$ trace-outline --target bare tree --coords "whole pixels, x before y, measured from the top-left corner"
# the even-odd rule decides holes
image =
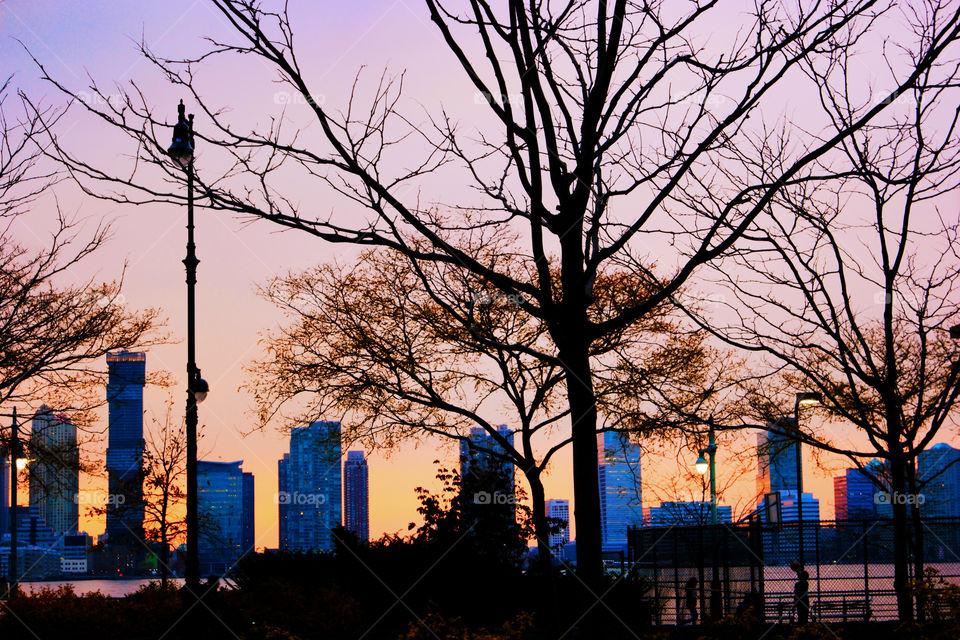
[[[159,563],[162,583],[166,585],[170,570],[170,546],[186,534],[185,504],[186,498],[186,435],[184,426],[180,418],[172,418],[173,404],[172,399],[168,404],[163,423],[154,419],[146,441],[144,456],[144,485],[143,495],[144,529],[147,538],[160,544]]]
[[[675,3],[591,0],[527,4],[514,0],[495,6],[485,0],[471,0],[462,10],[426,0],[430,18],[483,104],[490,124],[470,135],[445,111],[423,125],[401,108],[402,78],[383,76],[369,88],[360,77],[343,112],[322,105],[294,46],[294,28],[284,8],[246,0],[210,0],[232,29],[232,41],[211,40],[209,52],[190,60],[169,60],[141,48],[170,82],[186,91],[201,111],[197,142],[224,154],[227,170],[214,176],[197,171],[201,205],[268,221],[334,242],[389,248],[405,255],[417,273],[426,262],[464,267],[502,296],[522,298],[518,308],[543,327],[551,348],[531,351],[521,344],[501,344],[500,349],[527,353],[563,370],[573,456],[579,569],[591,585],[600,581],[601,567],[596,435],[598,422],[594,373],[590,355],[593,347],[645,317],[675,293],[699,267],[730,250],[784,188],[808,178],[816,162],[883,111],[953,45],[959,33],[955,11],[930,34],[929,43],[882,92],[888,97],[846,121],[811,118],[794,126],[780,112],[779,87],[799,95],[805,85],[802,70],[809,65],[832,78],[844,50],[876,51],[896,16],[877,0],[790,5],[758,1],[730,31],[718,31],[729,10],[713,0],[677,8]],[[138,159],[132,171],[116,175],[73,153],[53,134],[54,152],[88,193],[122,202],[183,202],[185,175],[164,156],[170,129],[135,83],[122,99],[109,101],[94,82],[86,108],[133,139]],[[262,133],[232,124],[227,111],[205,99],[197,73],[212,57],[256,58],[272,66],[310,118],[310,132],[275,115]],[[621,307],[596,309],[594,285],[607,266],[628,264],[653,285]],[[484,232],[516,235],[511,253],[524,267],[510,273],[483,259],[463,237],[480,237]],[[367,212],[338,215],[314,209],[286,189],[295,183],[320,185]],[[476,188],[473,196],[446,205],[421,198],[427,173]],[[738,151],[763,136],[767,141],[768,154],[749,158]],[[710,208],[691,207],[682,194],[699,189]],[[419,284],[442,305],[442,298],[424,280]],[[79,94],[44,74],[68,95]],[[660,254],[655,270],[645,257]],[[751,176],[747,185],[734,178]]]
[[[572,442],[568,436],[555,437],[559,425],[569,414],[564,402],[565,373],[562,367],[527,353],[543,350],[549,339],[543,326],[523,311],[520,298],[505,298],[466,269],[427,263],[416,273],[403,255],[393,251],[367,251],[351,267],[325,266],[272,280],[261,293],[285,312],[291,322],[265,337],[267,357],[247,367],[263,426],[288,407],[296,407],[292,419],[308,424],[318,415],[349,415],[342,423],[346,440],[362,440],[369,446],[390,446],[401,440],[437,435],[467,444],[486,456],[516,467],[529,483],[535,533],[543,569],[550,568],[549,529],[542,476],[556,453]],[[661,416],[650,412],[660,395],[669,396],[691,377],[697,384],[708,369],[697,337],[677,331],[663,308],[604,343],[595,343],[592,357],[607,364],[599,375],[598,400],[605,430],[635,431],[650,437]],[[599,306],[615,306],[631,298],[645,283],[629,274],[602,275],[594,286]],[[512,436],[505,435],[492,415],[505,416]],[[478,427],[487,435],[481,443],[470,435]],[[486,246],[490,261],[498,259],[497,246]],[[645,362],[642,376],[627,362]],[[430,282],[430,293],[419,285],[424,279]],[[515,345],[513,349],[497,348],[501,344]],[[626,380],[617,377],[629,370]]]
[[[124,308],[120,281],[104,283],[94,279],[70,283],[70,271],[89,262],[108,239],[109,226],[100,224],[90,233],[85,233],[81,224],[57,211],[54,230],[35,247],[18,240],[15,234],[39,214],[35,211],[61,176],[45,168],[41,135],[44,119],[52,112],[33,110],[24,95],[11,93],[9,78],[0,88],[0,403],[18,408],[17,449],[35,462],[22,473],[29,478],[32,495],[76,493],[76,486],[56,486],[60,480],[76,476],[57,472],[90,469],[79,458],[77,436],[51,438],[45,430],[55,421],[69,423],[87,434],[80,442],[96,438],[90,410],[101,404],[102,358],[111,351],[147,344],[158,337],[154,332],[159,320],[156,310],[131,312]],[[0,449],[10,450],[15,435],[7,429],[0,438]],[[8,107],[14,94],[22,103],[19,118]],[[30,439],[24,425],[39,417]]]
[[[844,455],[893,496],[895,581],[900,619],[910,620],[913,610],[908,582],[908,491],[916,492],[916,459],[957,416],[955,403],[960,394],[960,354],[947,329],[960,320],[960,301],[954,285],[960,275],[956,190],[960,176],[960,144],[957,137],[959,76],[957,59],[945,58],[922,71],[887,116],[857,130],[840,144],[837,155],[820,163],[820,179],[785,188],[771,204],[768,217],[748,231],[739,251],[714,264],[715,287],[729,295],[727,311],[701,321],[730,344],[749,350],[779,375],[779,384],[757,389],[752,402],[761,420],[785,417],[782,407],[792,407],[792,393],[802,389],[821,392],[832,425],[853,425],[855,434],[825,429],[790,430],[810,446]],[[885,57],[889,70],[897,69],[897,56],[918,55],[936,46],[938,29],[955,18],[937,3],[927,2],[905,11],[920,52],[892,47]],[[876,98],[858,96],[825,79],[812,64],[805,69],[820,84],[820,102],[839,128],[856,120]],[[845,52],[837,52],[841,77],[852,79],[857,62]],[[865,463],[874,456],[883,459],[884,479]],[[913,533],[918,539],[923,533],[918,510]]]

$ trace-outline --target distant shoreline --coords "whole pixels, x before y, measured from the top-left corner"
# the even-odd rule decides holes
[[[18,583],[27,583],[31,584],[48,583],[66,583],[78,581],[93,581],[97,580],[106,581],[132,581],[161,580],[161,576],[120,576],[105,574],[107,575],[91,575],[86,574],[74,576],[53,578],[39,580],[21,579]],[[168,576],[168,580],[177,580],[182,579],[180,576]]]

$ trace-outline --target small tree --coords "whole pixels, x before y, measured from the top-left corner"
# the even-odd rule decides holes
[[[170,569],[170,550],[172,545],[186,534],[185,504],[186,498],[185,484],[186,478],[186,438],[185,429],[181,419],[172,419],[173,405],[172,401],[168,403],[163,425],[154,419],[146,441],[144,460],[145,469],[143,487],[144,528],[147,539],[160,544],[159,562],[162,582],[166,586]]]
[[[390,446],[401,440],[434,435],[485,449],[480,453],[517,469],[529,483],[538,552],[544,571],[552,566],[542,476],[556,453],[571,443],[571,438],[547,439],[569,415],[563,400],[567,379],[562,366],[541,355],[551,347],[545,329],[522,309],[522,298],[506,298],[464,269],[426,265],[416,271],[398,251],[365,252],[353,267],[326,266],[272,280],[262,293],[285,312],[291,322],[265,339],[268,357],[248,367],[262,425],[290,405],[297,407],[295,418],[306,423],[318,416],[345,413],[344,438],[364,440],[369,446]],[[590,356],[597,362],[597,400],[604,430],[635,431],[640,438],[665,429],[663,421],[675,405],[687,406],[704,392],[696,387],[708,380],[711,366],[699,337],[679,332],[665,305],[642,321],[597,344]],[[644,290],[643,280],[624,272],[599,275],[595,288],[597,312],[623,305]],[[503,241],[491,239],[484,249],[490,262],[507,262],[499,253]],[[513,439],[504,437],[493,414],[504,415]],[[486,444],[471,443],[472,428],[483,429]],[[425,279],[431,284],[426,291],[418,285]]]

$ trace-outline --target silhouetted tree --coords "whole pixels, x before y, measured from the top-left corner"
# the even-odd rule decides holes
[[[563,369],[572,448],[578,567],[589,584],[599,585],[602,571],[597,454],[597,395],[591,349],[649,315],[678,291],[697,269],[729,251],[760,220],[783,189],[814,177],[821,168],[816,164],[918,82],[933,62],[952,49],[960,31],[954,8],[924,36],[926,44],[898,64],[898,77],[875,90],[886,96],[846,121],[830,118],[830,110],[783,109],[785,96],[817,95],[824,84],[836,83],[844,55],[871,55],[903,21],[886,3],[870,0],[785,7],[778,3],[759,3],[732,22],[727,6],[714,1],[676,7],[674,3],[594,0],[536,3],[471,1],[456,9],[438,0],[425,0],[430,18],[483,107],[473,136],[445,111],[425,121],[400,109],[402,80],[383,76],[369,88],[359,78],[342,110],[318,102],[312,73],[294,47],[294,27],[284,5],[246,0],[211,0],[210,5],[227,21],[229,33],[196,58],[172,61],[141,48],[169,82],[183,89],[198,106],[197,141],[208,149],[197,176],[200,205],[306,232],[331,242],[392,249],[406,256],[416,274],[427,264],[464,268],[498,295],[514,299],[549,338],[549,351],[504,342],[490,346],[534,356]],[[104,170],[71,151],[53,134],[54,152],[88,193],[120,202],[185,202],[184,172],[165,157],[170,128],[137,84],[122,99],[108,100],[94,83],[83,107],[131,138],[137,158],[130,171]],[[232,121],[232,111],[211,103],[196,74],[212,58],[232,55],[268,63],[311,121],[301,129],[275,114],[260,131]],[[597,308],[595,285],[608,267],[627,265],[647,282],[642,294],[615,307]],[[330,214],[328,202],[315,188],[308,202],[289,189],[306,184],[322,187],[366,211]],[[508,253],[522,268],[487,260],[479,248],[497,236],[515,237]],[[476,190],[444,205],[429,195],[436,184],[465,184]],[[420,285],[443,304],[426,277]],[[71,96],[78,92],[50,79]],[[656,273],[647,257],[658,254]],[[468,331],[470,317],[457,316]]]

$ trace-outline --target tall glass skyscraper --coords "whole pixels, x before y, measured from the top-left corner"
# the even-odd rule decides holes
[[[764,430],[757,435],[758,474],[758,489],[762,495],[781,492],[791,492],[795,494],[798,488],[797,473],[797,451],[796,440],[788,435]],[[793,423],[792,419],[781,419],[770,425],[788,432]]]
[[[198,550],[199,554],[201,573],[219,575],[229,570],[241,556],[253,547],[252,528],[253,516],[253,475],[242,471],[242,461],[226,462],[198,461],[198,507],[200,530]]]
[[[344,488],[344,528],[355,533],[359,541],[369,542],[369,483],[367,462],[362,451],[349,451],[344,466],[343,476]]]
[[[255,482],[253,472],[243,472],[242,477],[242,494],[243,514],[241,548],[241,555],[255,550]]]
[[[841,476],[834,477],[835,520],[872,520],[877,516],[875,496],[876,488],[873,482],[859,468],[850,468]]]
[[[108,444],[106,462],[108,477],[108,492],[113,496],[124,496],[121,506],[108,508],[106,520],[106,535],[109,543],[140,547],[136,541],[143,539],[144,508],[135,506],[142,503],[142,475],[144,448],[143,425],[143,389],[145,385],[145,369],[146,353],[121,351],[106,355],[109,377],[107,387],[107,398],[109,410]],[[118,498],[110,504],[121,503]]]
[[[920,508],[923,517],[932,518],[960,518],[960,451],[942,442],[920,453],[917,462],[917,472],[920,482],[925,484],[922,490],[925,499]]]
[[[500,466],[505,477],[509,478],[511,486],[513,486],[515,473],[515,467],[503,446],[482,428],[476,427],[471,429],[469,437],[460,441],[460,474],[462,478],[468,475],[472,466],[477,465],[486,470],[490,470]],[[505,425],[499,425],[497,431],[508,443],[512,448],[514,436],[513,432]]]
[[[306,427],[296,428],[291,431],[289,459],[281,463],[280,492],[277,502],[281,505],[280,516],[286,515],[286,536],[280,539],[280,550],[307,551],[333,550],[334,540],[331,530],[341,524],[342,512],[341,489],[341,427],[339,422],[317,421]]]
[[[290,454],[286,452],[278,462],[278,492],[276,501],[278,506],[278,547],[282,550],[287,550],[288,539],[289,503],[289,483],[288,474]]]
[[[561,529],[556,533],[551,533],[549,537],[549,545],[552,550],[562,552],[563,548],[569,541],[569,501],[565,499],[553,499],[545,501],[546,517],[564,522]]]
[[[598,470],[600,489],[602,544],[604,551],[625,550],[627,542],[627,530],[629,526],[641,526],[643,522],[641,480],[640,447],[630,442],[626,434],[608,431],[598,436]]]
[[[77,498],[79,490],[79,456],[76,426],[65,416],[55,415],[49,407],[41,406],[33,420],[30,441],[33,461],[31,468],[29,487],[30,506],[37,506],[38,515],[58,536],[79,531],[79,506]]]

